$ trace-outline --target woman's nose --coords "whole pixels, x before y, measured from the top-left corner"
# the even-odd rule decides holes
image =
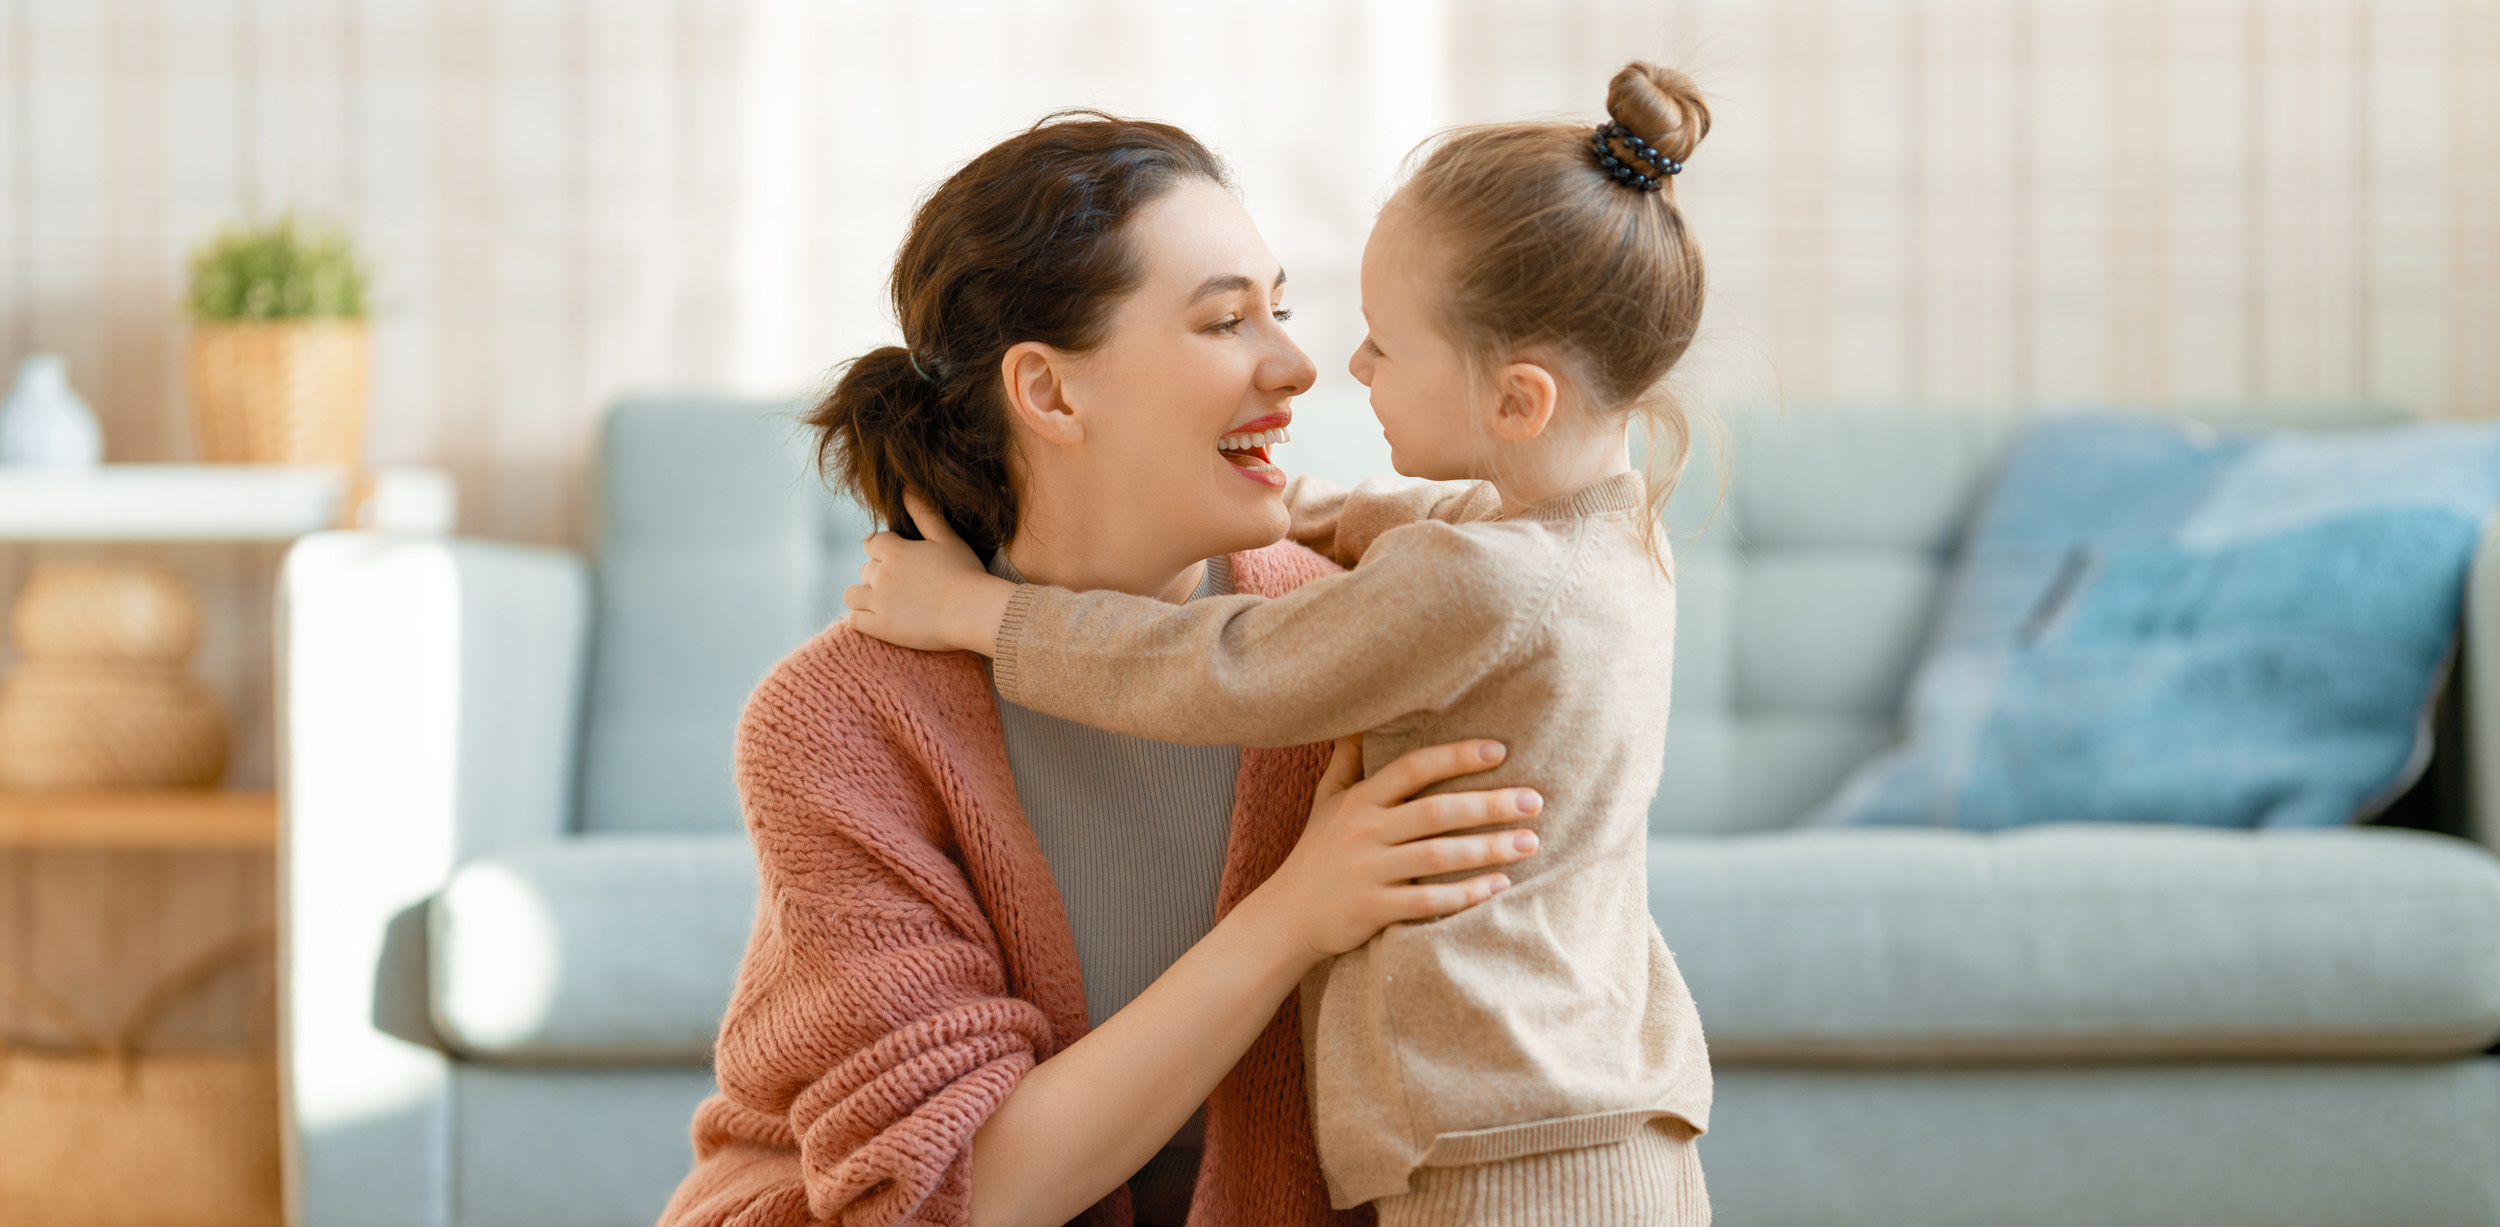
[[[1280,347],[1268,363],[1263,364],[1261,386],[1263,390],[1294,396],[1309,390],[1316,382],[1316,366],[1308,355],[1288,337],[1279,335]]]

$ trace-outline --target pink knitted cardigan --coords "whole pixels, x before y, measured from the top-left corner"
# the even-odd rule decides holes
[[[699,1107],[692,1127],[697,1162],[660,1220],[662,1227],[794,1227],[799,1224],[965,1224],[971,1137],[1029,1070],[1083,1035],[1089,1026],[1073,940],[1049,869],[1019,808],[990,687],[978,656],[900,650],[835,624],[779,663],[749,700],[737,736],[737,776],[759,864],[759,911],[715,1053],[719,1093]],[[1297,1002],[1289,999],[1206,1103],[1206,1149],[1189,1220],[1192,1227],[1272,1227],[1369,1222],[1370,1211],[1331,1212],[1318,1168],[1305,1100]],[[1275,870],[1298,838],[1327,747],[1243,751],[1219,916]],[[1232,557],[1237,590],[1275,595],[1337,568],[1298,546],[1282,544]],[[1125,1187],[1091,1208],[1078,1222],[1123,1227],[1132,1221]]]

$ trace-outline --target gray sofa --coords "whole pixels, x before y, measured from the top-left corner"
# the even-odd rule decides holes
[[[1677,502],[1681,603],[1675,709],[1650,851],[1652,907],[1698,998],[1720,1080],[1704,1161],[1723,1227],[1787,1224],[2500,1224],[2500,938],[2500,862],[2465,838],[2499,816],[2500,662],[2500,551],[2478,559],[2444,751],[2403,815],[2451,835],[2379,826],[2309,833],[2052,826],[2002,833],[1791,829],[1851,766],[1888,741],[1958,533],[2020,419],[2010,414],[1861,411],[1740,417],[1727,502],[1701,469]],[[313,1227],[647,1224],[691,1159],[685,1130],[753,912],[753,878],[728,769],[729,734],[744,693],[777,657],[836,615],[864,527],[806,474],[804,441],[775,405],[649,400],[618,407],[603,436],[598,556],[345,532],[305,540],[287,560],[281,601],[288,1175],[293,1221]]]

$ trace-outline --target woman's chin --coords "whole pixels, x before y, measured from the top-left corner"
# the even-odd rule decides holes
[[[1239,552],[1263,548],[1283,539],[1290,526],[1290,516],[1285,506],[1281,480],[1271,486],[1231,478],[1229,482],[1234,488],[1218,501],[1220,508],[1209,525],[1211,537],[1220,543],[1219,548],[1207,550],[1208,555]]]

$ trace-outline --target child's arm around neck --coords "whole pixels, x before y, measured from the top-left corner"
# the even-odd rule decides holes
[[[926,651],[972,651],[995,656],[997,634],[1018,584],[990,574],[972,550],[954,533],[946,520],[915,493],[905,494],[906,507],[925,539],[914,542],[892,532],[879,532],[866,540],[869,562],[863,567],[862,582],[844,590],[853,629],[902,647]]]

